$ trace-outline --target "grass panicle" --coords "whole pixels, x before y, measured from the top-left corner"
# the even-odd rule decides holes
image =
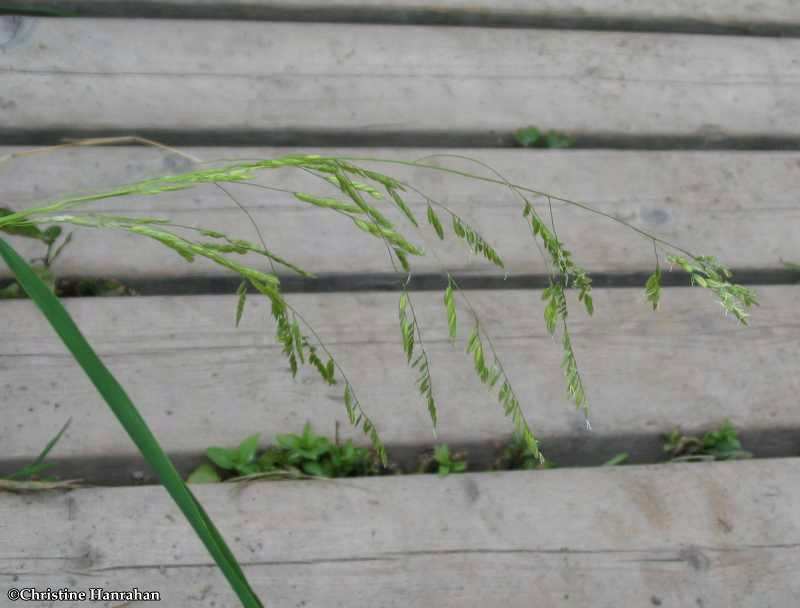
[[[71,237],[56,246],[63,224],[96,229],[119,230],[158,242],[190,262],[201,257],[240,276],[234,323],[241,323],[250,290],[269,299],[276,335],[293,376],[304,366],[312,367],[328,385],[342,381],[344,405],[349,421],[367,436],[382,464],[387,464],[386,453],[376,427],[358,399],[353,384],[315,330],[283,296],[277,266],[306,277],[312,275],[268,247],[252,217],[224,185],[230,184],[285,193],[298,203],[347,217],[356,229],[380,241],[387,248],[391,262],[409,276],[401,289],[399,309],[402,346],[408,362],[418,373],[416,384],[427,405],[435,432],[437,420],[431,364],[408,287],[414,257],[428,253],[391,220],[389,211],[398,212],[416,232],[421,224],[406,199],[417,194],[426,206],[426,221],[440,240],[448,236],[440,214],[449,216],[453,236],[466,244],[472,253],[505,270],[505,264],[494,246],[462,217],[411,184],[363,166],[361,162],[389,164],[501,185],[521,200],[523,220],[529,225],[535,244],[550,270],[550,283],[541,295],[545,301],[544,324],[551,334],[561,331],[562,365],[570,399],[588,416],[587,396],[569,333],[567,293],[571,289],[590,316],[594,311],[591,278],[557,236],[552,208],[553,203],[572,206],[623,225],[653,245],[657,267],[645,284],[645,299],[655,309],[659,306],[662,278],[658,252],[689,274],[692,284],[709,290],[727,312],[744,324],[757,298],[751,290],[731,282],[731,272],[712,257],[692,253],[615,216],[585,204],[511,182],[483,162],[454,154],[438,154],[416,161],[303,154],[292,154],[273,159],[243,160],[140,181],[101,192],[66,197],[22,210],[0,209],[0,232],[40,240],[47,246],[46,263],[37,270],[27,265],[5,241],[0,240],[0,253],[15,274],[19,284],[41,308],[155,470],[221,568],[246,608],[261,606],[219,533],[182,481],[126,394],[93,352],[52,291],[49,267]],[[162,217],[138,217],[88,212],[84,208],[98,201],[134,196],[152,196],[206,185],[216,186],[239,206],[259,233],[261,245],[206,227],[184,226]],[[540,465],[545,462],[512,385],[474,307],[449,272],[443,299],[449,337],[455,340],[458,322],[456,296],[464,302],[476,321],[466,345],[478,378],[496,395],[506,415],[510,417],[527,459]],[[217,468],[248,478],[274,474],[255,466],[256,435],[231,452],[220,449],[209,454]],[[300,171],[319,178],[336,195],[271,187],[254,182],[262,173],[282,169]],[[530,128],[516,134],[521,145],[563,147],[573,144],[567,136]],[[472,162],[491,172],[488,176],[428,162],[437,156]],[[441,450],[439,469],[456,472],[460,466]],[[298,450],[314,451],[311,434],[293,440]],[[194,481],[214,479],[220,472],[208,467],[195,473]],[[544,222],[535,205],[537,197],[549,206],[550,223]],[[297,468],[297,474],[326,472],[320,462]],[[69,145],[101,145],[118,141],[96,138]],[[269,271],[247,261],[252,253],[267,262]],[[165,146],[137,138],[137,143]],[[0,159],[11,160],[29,151]]]
[[[690,259],[675,255],[670,255],[667,260],[680,267],[689,274],[692,284],[709,290],[715,295],[726,313],[731,313],[742,325],[747,325],[750,310],[753,305],[758,305],[755,293],[746,287],[730,282],[732,274],[730,270],[720,264],[713,256],[696,256]]]

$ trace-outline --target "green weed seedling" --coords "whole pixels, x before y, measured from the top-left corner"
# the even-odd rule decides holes
[[[629,459],[629,453],[623,452],[617,454],[603,464],[603,466],[618,466],[626,463]]]
[[[355,446],[350,439],[342,444],[330,441],[327,437],[316,435],[313,431],[311,425],[307,422],[301,435],[286,434],[277,436],[277,448],[267,452],[260,462],[262,470],[289,468],[294,468],[308,475],[328,478],[361,476],[377,474],[379,469],[376,458],[369,449]]]
[[[244,476],[254,474],[259,472],[259,468],[256,462],[256,452],[260,435],[256,434],[248,437],[235,449],[229,449],[218,447],[210,447],[207,451],[207,457],[218,467],[223,470],[239,476]]]
[[[494,470],[533,470],[540,469],[555,468],[555,464],[547,460],[543,460],[541,454],[538,450],[534,451],[522,435],[515,433],[510,440],[494,463]]]
[[[132,289],[115,280],[93,279],[82,279],[74,281],[61,280],[57,279],[52,267],[67,245],[72,241],[73,233],[69,233],[59,242],[63,232],[61,226],[53,225],[41,230],[36,224],[24,224],[5,231],[17,236],[21,236],[42,242],[46,247],[45,253],[41,257],[30,259],[32,269],[38,277],[52,292],[61,297],[70,296],[88,297],[97,296],[121,296],[136,295]],[[28,297],[16,281],[0,289],[0,299],[14,299]],[[12,215],[13,211],[7,208],[0,208],[0,217]]]
[[[309,422],[305,424],[302,435],[288,434],[277,436],[277,443],[280,450],[278,454],[283,456],[285,463],[300,470],[309,475],[330,477],[332,469],[328,462],[328,457],[332,450],[334,444],[324,437],[315,434]]]
[[[203,463],[192,472],[187,478],[187,482],[191,484],[214,483],[222,482],[222,477],[213,465],[208,463]]]
[[[31,268],[37,276],[52,292],[56,292],[56,280],[51,270],[51,266],[59,256],[72,237],[72,233],[68,234],[57,247],[56,244],[62,234],[62,228],[58,226],[50,226],[45,229],[41,229],[34,224],[22,224],[5,231],[16,236],[20,236],[40,241],[46,246],[46,252],[42,257],[31,260]],[[9,299],[26,297],[18,282],[14,282],[0,290],[0,299]],[[0,217],[12,215],[13,211],[6,208],[0,208]]]
[[[730,422],[726,420],[717,430],[708,432],[701,437],[683,435],[677,429],[665,436],[663,449],[669,456],[671,462],[694,462],[741,459],[751,458],[752,454],[742,449],[742,445],[737,432]]]
[[[52,479],[42,477],[41,474],[53,465],[45,462],[46,458],[65,433],[71,422],[70,418],[61,428],[55,436],[47,443],[45,447],[31,464],[27,465],[21,469],[6,477],[4,479],[15,481],[52,481]]]
[[[209,448],[207,455],[211,463],[205,463],[193,471],[187,479],[190,483],[210,483],[222,481],[226,477],[230,479],[280,478],[317,477],[331,478],[364,476],[378,474],[381,470],[375,454],[367,448],[355,446],[351,440],[342,443],[334,442],[323,436],[315,434],[311,426],[307,422],[301,434],[285,434],[276,436],[276,444],[257,456],[256,451],[258,435],[249,436],[236,449]]]
[[[77,486],[78,480],[71,480],[59,481],[51,477],[41,475],[53,465],[44,461],[60,440],[71,423],[70,418],[46,445],[34,461],[21,469],[5,477],[0,477],[0,491],[25,492],[72,488]]]
[[[343,444],[339,445],[335,445],[330,454],[329,463],[331,477],[350,477],[372,475],[377,474],[380,470],[380,466],[376,458],[369,449],[355,446],[350,439]]]
[[[467,463],[463,452],[455,452],[451,453],[449,448],[445,443],[434,447],[433,454],[423,457],[419,469],[419,473],[436,473],[441,477],[456,473],[464,473],[467,469]]]
[[[524,147],[557,149],[562,148],[569,148],[574,146],[575,140],[568,135],[555,131],[542,132],[537,128],[533,126],[517,130],[514,135],[518,144]]]
[[[137,295],[136,291],[125,285],[119,281],[114,279],[81,279],[76,281],[59,281],[57,289],[58,295],[62,296],[83,297],[111,297],[130,296]]]

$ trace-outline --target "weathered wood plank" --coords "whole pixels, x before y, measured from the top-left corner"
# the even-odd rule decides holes
[[[533,597],[537,606],[710,606],[794,608],[800,595],[795,565],[800,557],[800,464],[797,459],[732,463],[463,475],[440,479],[434,476],[350,480],[339,482],[289,482],[195,488],[197,495],[232,546],[259,594],[272,606],[470,606],[530,606]],[[164,491],[158,487],[77,490],[64,495],[0,496],[0,527],[6,540],[0,555],[5,586],[55,587],[157,590],[168,606],[228,606],[234,600],[223,579]]]
[[[797,137],[800,133],[800,90],[797,86],[799,41],[795,39],[506,29],[156,20],[92,19],[24,19],[6,27],[0,60],[0,89],[4,90],[0,129],[12,132],[161,129],[184,132],[199,129],[279,132],[308,131],[384,133],[509,131],[530,124],[590,135]]]
[[[130,0],[126,2],[115,0],[39,0],[33,5],[30,0],[6,0],[9,8],[32,8],[71,11],[83,16],[132,16],[202,18],[243,18],[354,21],[431,22],[436,23],[541,25],[598,26],[633,26],[670,29],[691,24],[701,31],[716,28],[732,28],[748,31],[782,31],[791,26],[800,26],[800,8],[790,0],[762,0],[758,2],[743,0],[675,0],[667,1],[645,0],[634,3],[623,0],[314,0]]]
[[[436,152],[465,155],[484,161],[515,182],[581,201],[694,251],[716,256],[735,269],[780,269],[782,259],[797,259],[796,230],[800,216],[793,185],[800,182],[800,152],[662,152],[491,150],[378,149],[366,154],[376,157],[415,160]],[[357,230],[346,218],[301,204],[287,194],[234,185],[228,188],[256,219],[271,249],[311,271],[321,273],[360,273],[392,271],[383,244]],[[193,163],[175,154],[139,147],[76,149],[18,158],[0,165],[0,202],[17,209],[76,192],[91,192],[154,176],[190,170]],[[543,273],[547,272],[520,214],[521,204],[506,188],[425,170],[375,164],[375,168],[405,180],[444,203],[477,228],[501,254],[510,273]],[[56,269],[61,275],[142,278],[220,275],[228,272],[200,259],[191,265],[159,244],[131,235],[84,229],[64,251]],[[655,264],[651,245],[626,228],[604,218],[555,203],[554,207],[559,236],[591,272],[649,272]],[[182,224],[218,228],[243,238],[257,239],[248,218],[218,189],[209,184],[192,190],[166,193],[159,196],[118,199],[93,207],[131,215],[165,215]],[[432,253],[413,262],[417,272],[440,272],[445,268],[464,273],[494,273],[498,269],[470,252],[451,235],[443,244],[427,229],[423,240],[406,221],[387,211],[409,235]],[[272,158],[299,151],[293,148],[185,148],[186,153],[204,160],[224,158]],[[265,173],[259,183],[320,193],[334,193],[328,186],[292,169]],[[455,158],[430,161],[486,175],[484,168]],[[14,242],[27,256],[42,255],[40,245],[20,239]],[[320,149],[307,151],[330,155],[364,155],[364,149]],[[424,218],[425,209],[422,198],[412,193],[408,198],[416,214]],[[0,158],[20,150],[0,147]],[[4,266],[0,276],[9,276]]]
[[[659,434],[678,426],[688,431],[704,430],[727,419],[750,432],[800,428],[795,396],[800,390],[797,314],[800,292],[796,287],[764,287],[750,327],[738,327],[701,289],[665,289],[662,310],[653,315],[638,289],[596,290],[596,316],[591,319],[572,305],[572,339],[591,401],[593,433],[585,432],[583,416],[566,400],[559,345],[544,330],[539,291],[470,292],[469,297],[495,344],[531,424],[552,457],[562,461],[597,461],[595,443],[620,438],[617,447],[653,457],[660,452]],[[340,386],[328,387],[309,369],[293,381],[272,335],[266,303],[252,297],[241,328],[233,328],[234,296],[67,300],[66,305],[111,370],[116,374],[170,453],[197,453],[211,445],[231,445],[259,430],[266,442],[280,432],[297,432],[310,419],[319,431],[331,435],[338,420],[343,437],[367,441],[347,423]],[[31,458],[70,416],[74,422],[52,457],[129,458],[137,454],[119,425],[29,301],[4,302],[0,326],[0,410],[13,413],[13,422],[0,427],[4,460]],[[408,369],[400,345],[395,293],[295,295],[289,299],[316,328],[347,373],[387,445],[429,444],[434,441],[426,408],[415,392],[416,371]],[[421,292],[412,295],[431,362],[440,420],[438,440],[456,444],[494,442],[510,436],[511,423],[475,377],[471,362],[462,350],[471,325],[462,307],[459,340],[451,345],[440,293]],[[750,446],[760,452],[774,453],[774,446]]]

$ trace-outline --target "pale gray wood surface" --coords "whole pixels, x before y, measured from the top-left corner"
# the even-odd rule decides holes
[[[800,596],[796,567],[800,552],[800,461],[790,459],[731,463],[503,473],[346,480],[338,482],[288,482],[194,487],[198,497],[229,542],[254,586],[269,606],[339,607],[440,606],[582,607],[603,608],[636,606],[794,608]],[[168,607],[232,606],[236,603],[223,578],[162,488],[84,489],[60,495],[0,496],[0,531],[5,540],[0,555],[3,585],[122,589],[159,590]]]
[[[434,153],[466,155],[487,163],[515,182],[586,203],[695,252],[716,256],[731,268],[781,269],[781,260],[800,259],[797,238],[800,213],[795,184],[800,183],[800,152],[720,152],[560,151],[464,149],[449,150],[415,149],[182,148],[186,153],[205,161],[223,158],[270,158],[300,152],[414,160]],[[300,203],[287,194],[231,184],[228,189],[254,217],[271,249],[315,273],[391,272],[384,244],[360,232],[344,217]],[[73,193],[93,192],[144,178],[191,170],[196,165],[177,154],[144,147],[71,149],[18,158],[0,164],[0,204],[20,209]],[[543,273],[547,272],[522,218],[520,201],[505,188],[422,169],[411,170],[397,165],[373,164],[373,168],[403,179],[447,205],[471,223],[497,248],[511,273]],[[160,244],[132,235],[82,228],[60,258],[55,270],[62,275],[143,278],[209,275],[226,276],[231,273],[201,259],[190,265]],[[605,218],[555,203],[554,210],[559,236],[591,272],[649,272],[655,264],[651,244],[628,229]],[[165,193],[156,197],[120,198],[86,208],[130,215],[163,215],[185,225],[212,227],[242,238],[258,239],[245,213],[210,183],[192,190]],[[447,226],[448,238],[441,243],[428,228],[421,235],[384,203],[378,203],[413,240],[429,249],[429,255],[412,261],[417,272],[441,272],[444,268],[464,273],[496,273],[498,269],[468,251]],[[259,183],[335,196],[331,187],[295,170],[265,172]],[[460,159],[440,158],[429,161],[487,176],[485,168]],[[27,256],[42,255],[42,246],[19,238],[13,242]],[[411,193],[407,200],[423,221],[426,210],[420,196]],[[24,149],[0,148],[0,158]],[[533,199],[545,216],[548,210],[542,199]],[[9,276],[4,265],[0,276]]]
[[[749,26],[767,23],[784,26],[800,24],[800,7],[791,0],[640,0],[636,3],[625,0],[316,0],[132,0],[122,3],[117,0],[38,0],[35,6],[59,9],[74,9],[80,14],[127,15],[214,15],[271,18],[311,17],[315,15],[330,18],[361,20],[371,16],[397,13],[410,19],[422,14],[465,21],[482,21],[505,16],[548,23],[554,20],[575,20],[579,23],[609,20],[634,20],[649,24],[672,23],[676,20],[723,26]],[[8,6],[30,6],[32,2],[23,0],[5,0]]]
[[[479,28],[154,20],[24,18],[4,27],[0,68],[0,128],[22,133],[34,130],[130,130],[143,129],[237,131],[326,131],[332,133],[505,132],[531,124],[589,135],[797,137],[800,133],[799,41],[795,39]]]
[[[658,435],[679,426],[689,432],[708,429],[727,419],[750,432],[800,428],[800,416],[795,397],[800,391],[800,355],[798,351],[800,288],[787,286],[758,288],[762,304],[746,329],[725,316],[709,294],[697,289],[673,288],[663,291],[663,310],[652,314],[640,289],[596,290],[596,316],[590,320],[572,304],[572,339],[590,399],[593,433],[585,432],[583,418],[566,399],[559,345],[544,330],[539,291],[480,291],[468,293],[495,345],[531,424],[554,456],[577,459],[570,451],[591,450],[594,444],[619,436],[630,439],[619,447],[636,451],[636,438],[646,438],[656,456],[661,448]],[[129,393],[169,453],[198,453],[210,445],[234,445],[250,433],[261,432],[263,445],[278,433],[299,431],[308,419],[322,433],[333,436],[335,421],[341,422],[341,436],[366,440],[348,425],[342,398],[343,386],[328,387],[309,369],[293,380],[274,338],[265,301],[252,297],[240,329],[233,328],[235,296],[66,300],[67,307],[92,344]],[[33,458],[69,416],[74,421],[52,457],[132,458],[137,452],[98,395],[30,301],[4,302],[0,325],[0,406],[14,421],[0,426],[0,442],[5,460]],[[429,415],[414,387],[415,371],[408,369],[400,345],[396,293],[294,295],[288,299],[314,325],[348,374],[364,407],[373,418],[387,445],[433,444]],[[412,295],[430,356],[440,420],[438,441],[453,443],[485,443],[507,439],[513,427],[494,398],[479,384],[463,346],[471,327],[466,309],[461,305],[458,343],[449,343],[441,293],[425,292]]]

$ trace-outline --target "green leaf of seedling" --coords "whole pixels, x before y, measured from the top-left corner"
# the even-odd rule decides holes
[[[211,447],[207,449],[206,455],[211,461],[223,470],[235,470],[238,458],[238,451],[217,447]]]
[[[565,134],[554,131],[549,131],[545,136],[544,146],[551,149],[568,148],[574,146],[574,139]]]
[[[540,140],[542,136],[541,132],[535,127],[528,127],[516,131],[514,135],[518,144],[524,147],[535,147]]]
[[[0,226],[0,231],[7,234],[40,240],[45,242],[44,234],[36,225],[25,220],[20,220],[20,222],[8,225],[4,225]],[[13,215],[15,212],[7,208],[0,208],[0,217]]]
[[[42,232],[42,240],[49,245],[51,245],[58,239],[62,232],[62,228],[59,226],[51,226]]]
[[[252,475],[261,472],[259,466],[255,463],[240,463],[236,469],[237,473],[242,476]]]
[[[624,452],[615,455],[612,458],[605,462],[603,466],[615,466],[620,465],[626,462],[629,458],[629,454]]]
[[[303,462],[302,469],[306,474],[316,476],[323,477],[327,476],[320,463],[313,461]]]
[[[195,469],[187,478],[187,483],[193,484],[218,483],[222,481],[221,477],[215,468],[206,462]]]
[[[433,461],[436,465],[437,472],[441,477],[452,473],[458,473],[466,471],[466,463],[457,455],[451,455],[449,448],[445,443],[434,447]]]
[[[239,445],[238,452],[238,462],[241,464],[246,464],[250,463],[254,460],[260,436],[260,434],[255,434],[248,437]]]
[[[273,447],[264,452],[257,460],[256,464],[260,472],[267,472],[282,468],[287,464],[285,452],[281,448]]]
[[[574,146],[575,140],[566,134],[555,131],[549,131],[543,134],[538,128],[531,126],[531,127],[520,129],[515,132],[514,136],[518,144],[524,147],[547,148],[557,149],[560,148],[568,148]]]
[[[277,435],[276,440],[280,447],[286,450],[295,450],[300,444],[301,438],[296,435],[288,434],[284,434],[280,435]]]

